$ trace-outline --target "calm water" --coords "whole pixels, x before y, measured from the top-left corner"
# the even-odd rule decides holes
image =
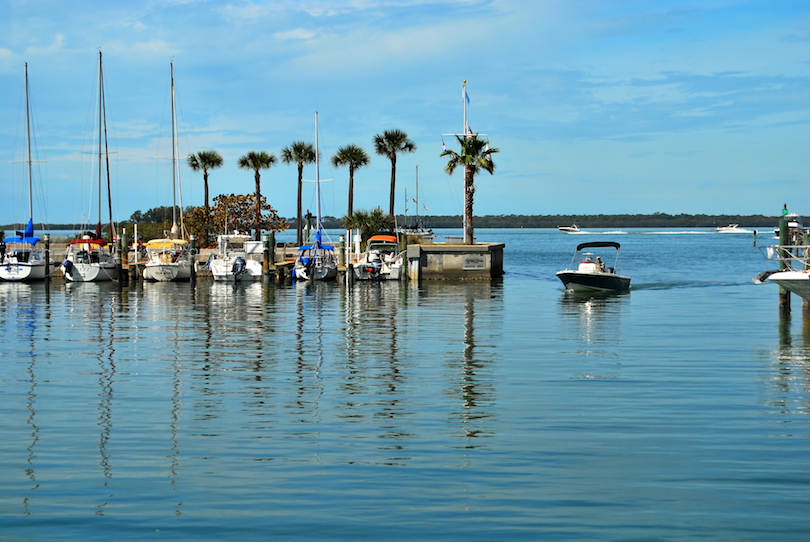
[[[747,235],[720,235],[706,230],[569,236],[553,230],[477,230],[477,239],[506,241],[505,278],[491,283],[315,284],[230,286],[212,283],[118,286],[86,284],[0,285],[0,327],[4,348],[0,386],[0,540],[806,540],[810,534],[810,325],[796,297],[791,317],[779,318],[775,285],[754,285],[750,278],[769,266]],[[591,298],[566,294],[554,273],[568,264],[577,243],[596,239],[622,242],[623,270],[634,279],[631,293]]]

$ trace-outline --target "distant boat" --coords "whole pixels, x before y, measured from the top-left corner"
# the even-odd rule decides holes
[[[558,230],[564,233],[580,233],[580,230],[576,224],[574,224],[570,226],[558,226]]]
[[[738,224],[731,223],[727,226],[723,226],[715,228],[716,233],[753,233],[752,231],[740,228]]]
[[[31,138],[28,75],[27,66],[25,62],[26,133],[27,141],[27,159],[29,220],[23,231],[17,231],[16,236],[5,238],[2,245],[2,264],[0,264],[0,278],[7,281],[26,282],[43,280],[50,275],[50,262],[46,260],[40,237],[34,236],[33,215]]]
[[[399,247],[397,236],[389,234],[380,234],[369,237],[366,250],[358,261],[353,267],[355,277],[359,280],[400,280],[402,276],[403,254]]]
[[[321,205],[319,168],[318,117],[316,112],[315,122],[316,136],[316,155],[315,163],[316,177],[315,181],[316,189],[316,221],[315,240],[310,244],[301,246],[298,250],[295,259],[293,270],[293,278],[299,280],[334,280],[337,276],[338,259],[334,246],[322,243],[323,229],[321,222]]]
[[[604,241],[584,243],[578,245],[569,268],[555,273],[568,290],[579,291],[605,292],[612,291],[627,291],[630,286],[631,278],[620,274],[620,244],[615,242]],[[613,267],[606,267],[601,258],[589,250],[598,248],[616,248],[615,262]]]
[[[788,223],[788,231],[801,231],[805,229],[802,223],[802,221],[798,214],[794,213],[790,213],[783,216],[783,217]],[[774,235],[778,237],[780,234],[780,229],[778,225],[774,229]]]
[[[103,73],[102,66],[102,54],[99,50],[98,76],[99,80],[98,173],[98,220],[94,234],[89,233],[81,238],[73,240],[67,245],[63,262],[64,276],[65,280],[75,282],[99,282],[112,280],[116,277],[117,269],[114,255],[107,242],[102,236],[101,219],[103,173],[106,169],[106,177],[108,204],[110,211],[110,234],[113,239],[115,235],[114,225],[112,221],[109,164],[109,156],[107,152],[106,127],[106,108],[104,98]],[[106,157],[106,168],[104,163]]]
[[[182,228],[178,228],[175,215],[177,207],[174,197],[178,184],[177,133],[175,99],[173,73],[173,64],[170,64],[171,84],[172,165],[173,200],[172,211],[172,227],[166,238],[150,240],[144,245],[148,258],[143,270],[143,276],[145,280],[164,282],[189,280],[191,276],[192,264],[189,242],[177,237],[182,237]]]
[[[261,262],[255,256],[263,253],[262,241],[253,241],[250,235],[235,232],[232,234],[218,235],[217,250],[209,261],[208,266],[215,280],[232,282],[237,281],[248,281],[261,279],[263,270]]]
[[[416,198],[410,200],[416,204],[416,217],[415,224],[404,226],[397,226],[394,233],[405,235],[411,238],[411,242],[415,241],[419,244],[432,244],[434,237],[434,233],[432,229],[426,227],[419,217],[419,187],[418,166],[416,166]],[[405,197],[406,221],[407,219],[407,212],[409,200],[406,188]]]

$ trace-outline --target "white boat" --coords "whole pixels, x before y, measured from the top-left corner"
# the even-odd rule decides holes
[[[799,234],[804,231],[804,227],[801,219],[798,214],[794,213],[788,213],[782,216],[787,222],[788,230],[792,232],[796,232]],[[774,234],[777,238],[780,234],[780,227],[777,225],[774,229]]]
[[[569,268],[556,273],[557,277],[562,281],[566,289],[576,291],[627,291],[630,287],[631,278],[621,275],[620,260],[620,247],[619,243],[607,241],[583,243],[578,245]],[[616,252],[614,267],[607,267],[600,257],[590,250],[599,248],[614,248]]]
[[[715,228],[716,233],[736,233],[749,234],[754,233],[750,230],[745,229],[739,227],[739,224],[731,223],[727,226],[723,226]]]
[[[164,282],[189,280],[191,276],[191,260],[189,242],[181,239],[171,238],[149,240],[143,247],[147,253],[147,259],[143,271],[143,279],[151,281]]]
[[[810,301],[810,246],[804,245],[787,245],[781,246],[773,245],[760,248],[766,258],[771,261],[779,262],[781,268],[760,272],[754,280],[755,283],[760,284],[770,282],[777,284],[786,290],[800,296],[804,299]]]
[[[321,203],[319,169],[318,117],[316,112],[315,122],[316,140],[316,155],[315,163],[316,177],[315,181],[316,189],[316,220],[315,239],[312,243],[301,246],[296,253],[292,275],[295,280],[333,280],[337,277],[338,259],[334,246],[323,243],[323,229],[321,223]]]
[[[209,258],[208,266],[215,281],[249,281],[261,279],[263,269],[261,259],[263,252],[262,241],[254,241],[249,234],[235,232],[231,234],[219,235],[217,239],[217,251]]]
[[[114,255],[110,249],[106,240],[88,235],[84,235],[81,239],[75,239],[67,244],[65,258],[62,263],[65,280],[73,282],[100,282],[114,280],[117,274],[117,268]]]
[[[400,280],[402,276],[402,270],[404,259],[404,254],[399,248],[397,236],[388,234],[380,234],[369,237],[366,250],[354,265],[353,270],[355,278],[359,280]]]
[[[580,230],[576,224],[574,224],[570,226],[558,226],[558,230],[562,232],[563,233],[580,233]]]
[[[172,227],[165,238],[148,241],[144,246],[147,253],[147,261],[144,265],[142,277],[146,280],[163,282],[189,280],[191,276],[193,260],[188,241],[182,240],[182,197],[181,201],[181,225],[179,229],[176,220],[176,206],[175,196],[179,182],[179,166],[177,146],[177,129],[173,71],[173,63],[170,64],[171,94],[172,155],[172,182],[173,194],[172,217]]]
[[[31,140],[29,93],[27,63],[25,63],[26,132],[26,133],[27,141],[27,164],[29,219],[24,231],[17,231],[16,236],[5,238],[0,249],[2,260],[0,267],[0,279],[17,282],[39,281],[51,276],[51,262],[46,260],[40,237],[34,236],[33,215]]]
[[[104,94],[102,60],[102,54],[99,50],[98,78],[99,80],[98,139],[98,219],[95,235],[85,235],[80,239],[73,240],[67,245],[63,262],[64,277],[66,281],[79,282],[97,282],[115,280],[117,273],[117,268],[113,251],[107,241],[102,238],[101,231],[101,217],[103,173],[106,169],[106,178],[108,206],[110,210],[110,236],[115,239],[115,230],[111,214],[111,204],[109,162],[106,137],[106,108],[104,100]]]

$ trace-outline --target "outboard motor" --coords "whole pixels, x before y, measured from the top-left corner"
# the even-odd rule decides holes
[[[235,278],[239,278],[246,270],[246,263],[244,259],[240,256],[235,259],[231,271]]]
[[[73,263],[68,259],[64,259],[66,260],[63,260],[62,265],[65,274],[69,274],[72,276],[74,269]]]

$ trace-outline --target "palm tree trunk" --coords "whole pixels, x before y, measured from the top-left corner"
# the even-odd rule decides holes
[[[204,231],[205,235],[204,241],[205,247],[210,246],[209,234],[210,218],[209,196],[208,177],[208,172],[204,170],[204,190],[205,212],[205,227]]]
[[[298,182],[297,205],[297,233],[296,242],[299,247],[303,245],[302,232],[302,188],[303,166],[303,162],[298,162]]]
[[[396,154],[391,154],[390,158],[392,166],[391,177],[390,202],[390,209],[389,214],[394,217],[395,193],[396,171]]]
[[[474,244],[473,212],[474,182],[474,177],[471,169],[467,168],[465,171],[465,222],[464,243],[470,245]]]
[[[255,173],[256,191],[255,200],[256,198],[256,219],[255,240],[258,241],[260,240],[261,225],[261,204],[260,181],[260,174],[258,168]]]
[[[347,217],[351,218],[353,214],[353,179],[354,169],[350,164],[349,168],[350,178],[349,186],[348,203],[348,212]]]

